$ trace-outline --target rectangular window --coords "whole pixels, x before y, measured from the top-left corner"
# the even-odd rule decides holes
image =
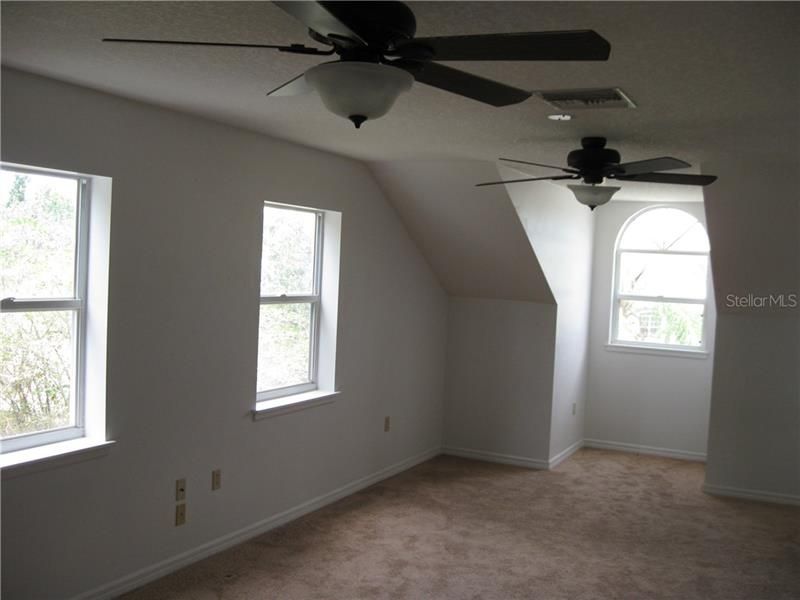
[[[618,250],[616,342],[653,345],[665,347],[700,349],[703,345],[705,303],[707,294],[708,254],[701,252],[694,253]]]
[[[703,321],[705,306],[701,303],[650,301],[633,300],[620,298],[617,318],[618,328],[616,341],[679,347],[701,348],[703,339]]]
[[[89,179],[80,176],[4,165],[0,171],[0,355],[0,435],[4,452],[80,437],[84,434],[84,395],[83,366],[85,347],[88,252]]]
[[[708,283],[709,248],[707,234],[698,219],[684,210],[668,207],[646,208],[636,214],[623,226],[616,244],[610,344],[640,347],[701,352],[705,349],[705,318]]]
[[[323,233],[323,212],[310,209],[266,203],[263,210],[263,221],[257,381],[257,400],[267,400],[317,389],[317,367],[319,352],[319,326],[321,306],[322,247]]]

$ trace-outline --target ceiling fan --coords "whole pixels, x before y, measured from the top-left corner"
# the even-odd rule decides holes
[[[665,171],[690,167],[690,163],[670,157],[662,157],[620,164],[621,157],[619,152],[606,146],[607,140],[603,137],[584,137],[581,141],[582,148],[571,151],[567,157],[568,168],[520,160],[504,158],[498,160],[560,170],[567,174],[542,177],[537,177],[480,183],[476,186],[485,186],[546,180],[582,180],[586,185],[569,185],[579,202],[587,205],[592,211],[596,206],[607,203],[620,187],[598,186],[606,179],[667,184],[707,186],[718,178],[713,175],[705,175],[661,173]]]
[[[103,38],[104,42],[267,48],[289,53],[325,56],[337,55],[337,60],[319,64],[269,92],[269,96],[289,96],[316,90],[329,110],[352,121],[357,129],[368,119],[374,119],[386,114],[398,96],[416,81],[497,107],[519,103],[531,96],[530,92],[443,65],[436,61],[603,61],[608,59],[611,45],[593,30],[511,33],[415,38],[416,20],[409,7],[398,1],[355,2],[351,1],[276,1],[276,5],[307,27],[311,39],[327,48],[309,47],[302,44],[282,45],[117,38]]]

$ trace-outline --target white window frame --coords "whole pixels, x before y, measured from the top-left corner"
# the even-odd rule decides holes
[[[275,304],[309,303],[311,307],[311,319],[309,341],[309,365],[308,382],[266,390],[257,390],[256,398],[257,402],[269,400],[313,391],[318,389],[318,373],[321,311],[322,307],[322,266],[324,231],[324,212],[320,210],[271,202],[264,202],[264,206],[284,210],[289,210],[315,214],[314,270],[312,281],[312,295],[286,295],[288,294],[260,296],[259,309],[262,305]],[[262,237],[266,230],[262,222]]]
[[[611,311],[608,347],[630,348],[669,353],[685,353],[703,356],[707,355],[708,325],[708,302],[711,283],[710,276],[710,251],[652,250],[628,250],[620,247],[625,232],[632,223],[648,211],[665,208],[684,212],[697,221],[707,233],[704,223],[694,215],[678,207],[666,205],[654,205],[638,211],[629,217],[620,229],[615,242],[612,285]],[[620,265],[622,253],[641,254],[654,254],[672,256],[707,256],[706,285],[706,293],[703,299],[666,296],[652,296],[620,293]],[[623,340],[618,339],[620,302],[625,300],[667,304],[672,303],[703,305],[703,319],[701,345],[695,346]]]
[[[85,378],[86,335],[86,316],[89,245],[89,223],[91,191],[91,179],[70,173],[0,163],[0,170],[18,173],[70,179],[76,181],[77,191],[76,248],[74,266],[75,295],[71,298],[48,298],[26,299],[12,297],[0,299],[0,312],[69,311],[75,313],[75,355],[71,394],[75,413],[75,423],[69,426],[38,432],[33,432],[10,437],[0,440],[0,452],[6,453],[78,438],[85,436],[86,425]]]

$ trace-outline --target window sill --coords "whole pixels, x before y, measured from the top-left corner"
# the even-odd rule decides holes
[[[312,391],[274,399],[257,402],[255,408],[252,412],[252,416],[254,421],[265,419],[334,402],[337,395],[341,392],[330,390],[316,390]]]
[[[0,455],[0,466],[2,470],[2,480],[5,480],[45,470],[101,457],[107,455],[114,441],[103,441],[84,438],[70,440],[16,451]]]
[[[657,356],[677,358],[702,359],[707,359],[709,355],[708,351],[673,348],[662,348],[646,346],[640,346],[633,344],[609,343],[605,346],[607,351],[650,355]]]

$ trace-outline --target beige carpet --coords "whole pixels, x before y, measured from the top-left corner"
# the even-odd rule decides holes
[[[700,491],[703,478],[702,464],[596,450],[582,450],[550,473],[448,457],[437,458],[267,534],[184,569],[125,596],[128,600],[297,599],[545,599],[694,599],[747,600],[800,599],[800,508],[710,497]]]

